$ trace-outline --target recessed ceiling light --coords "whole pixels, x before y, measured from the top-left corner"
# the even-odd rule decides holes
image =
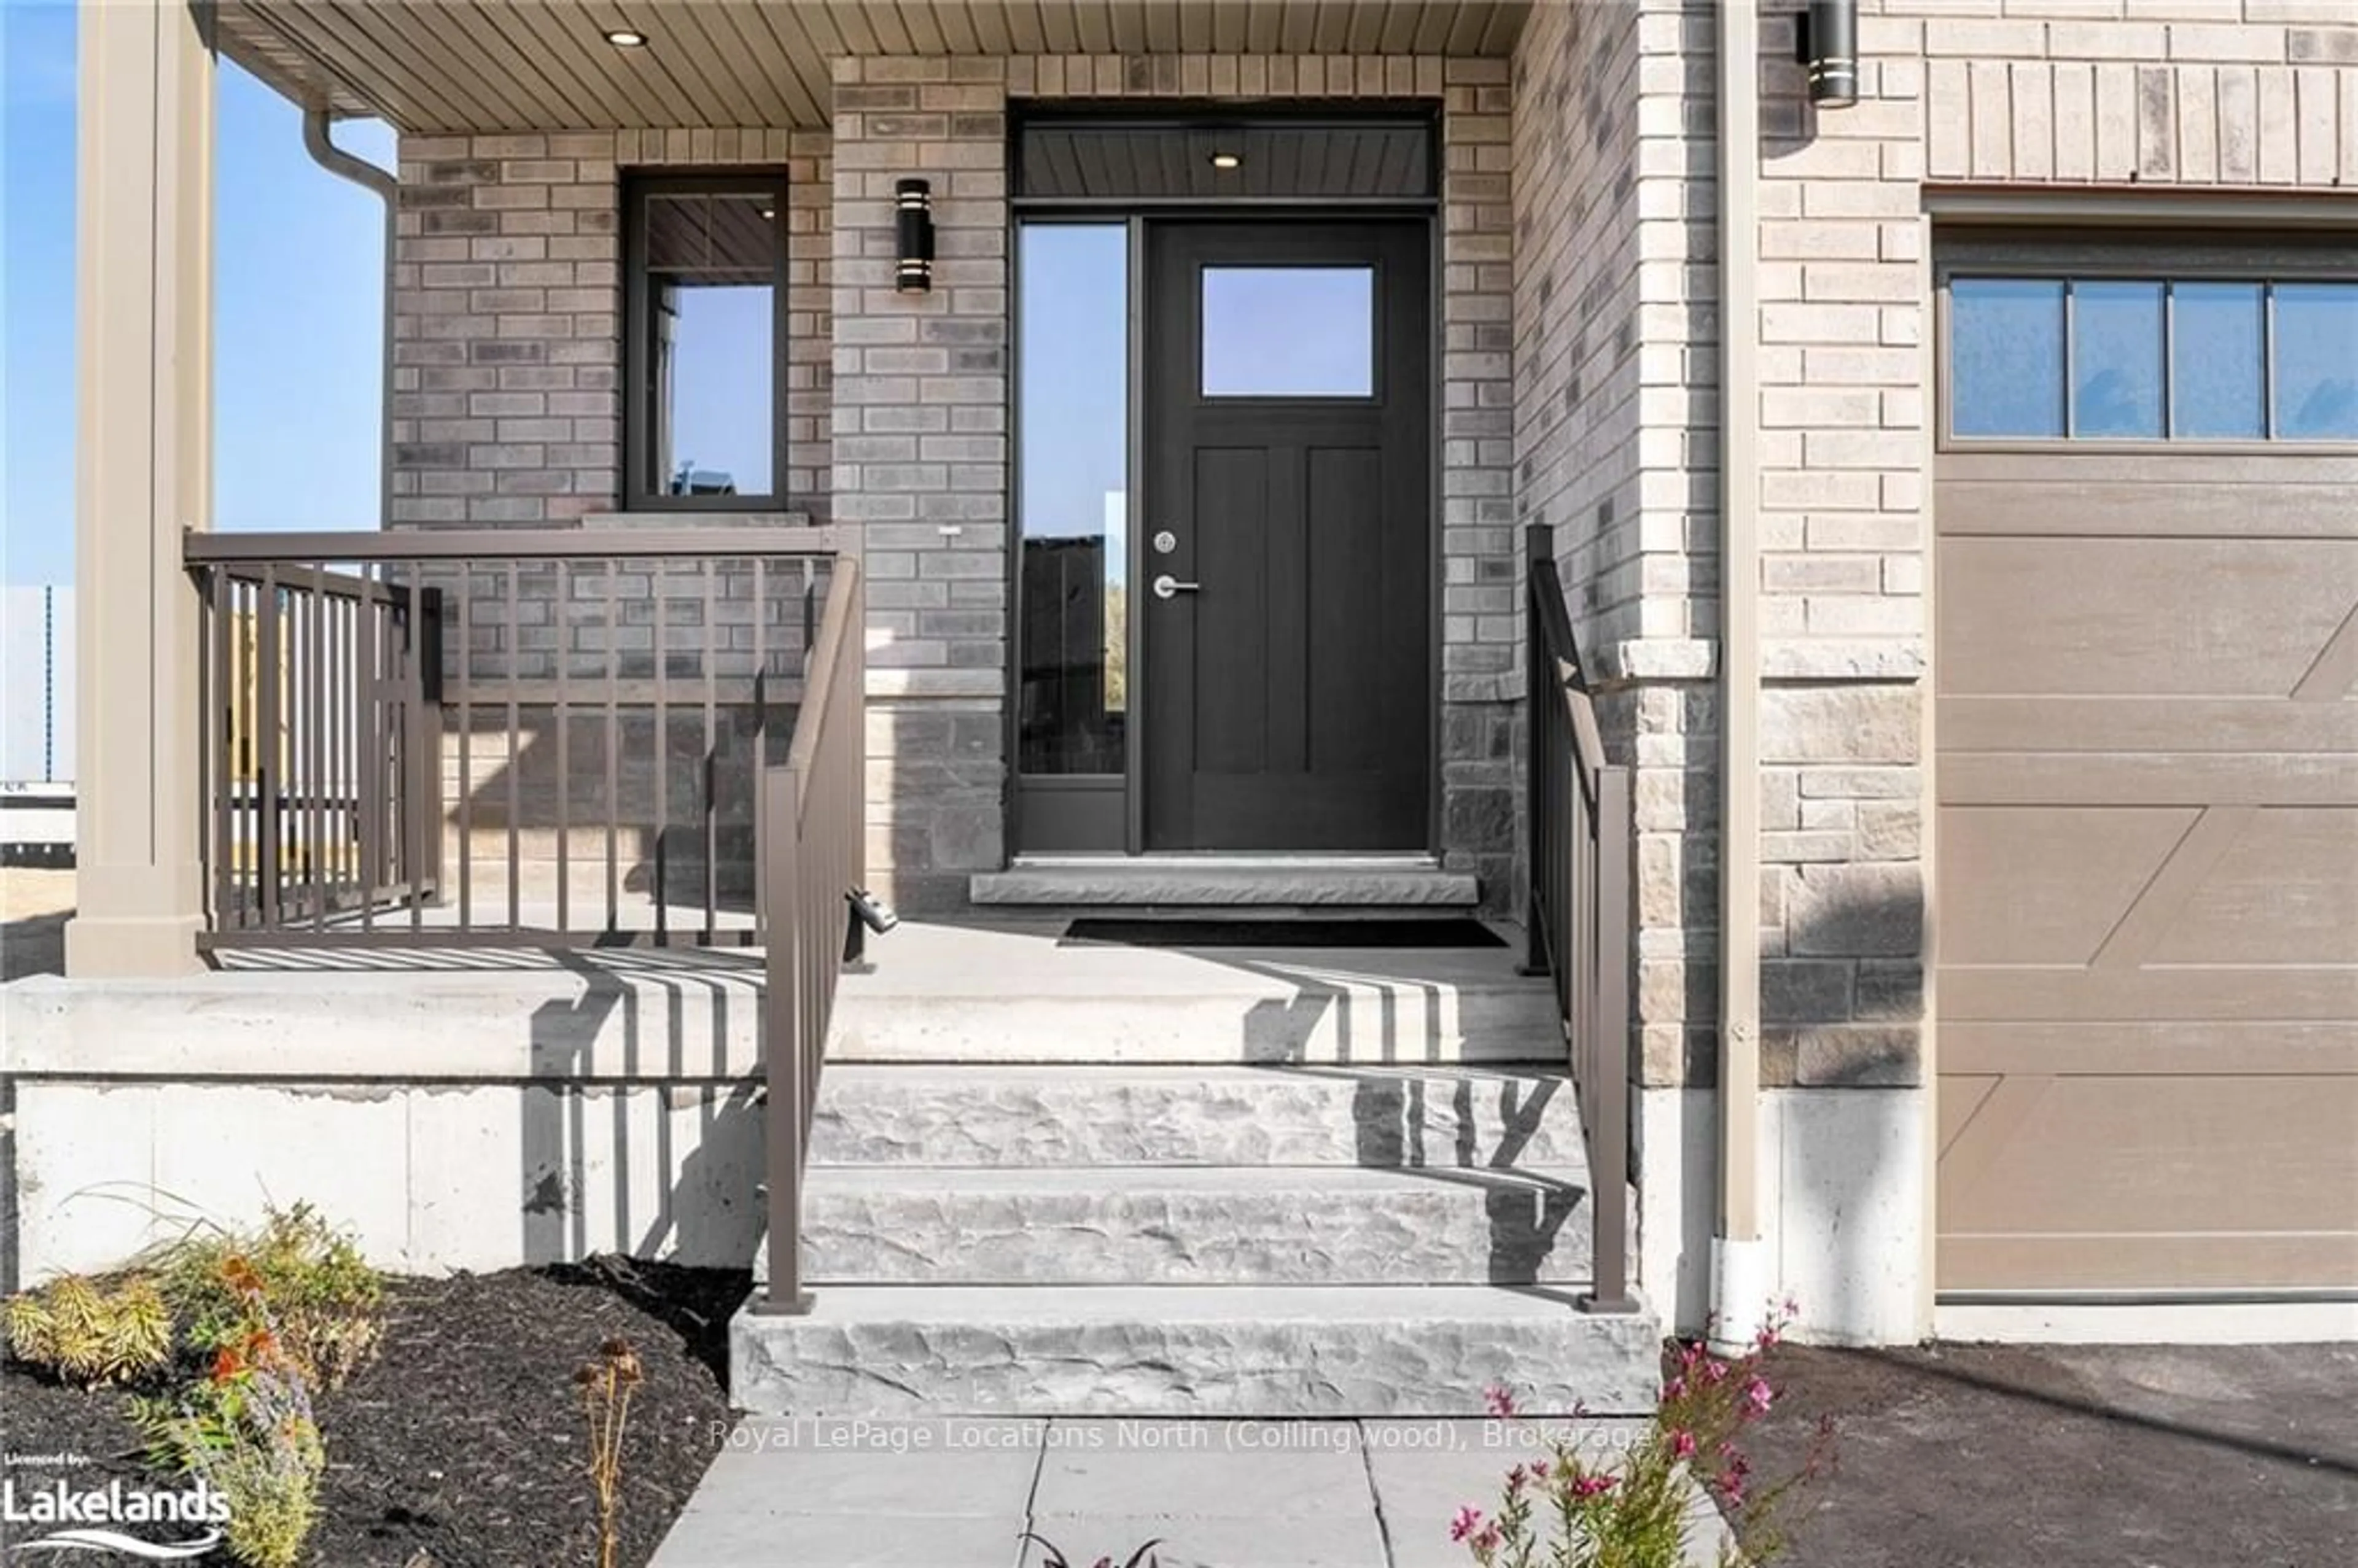
[[[644,34],[629,28],[616,28],[605,31],[604,38],[612,46],[622,49],[634,49],[644,47],[648,41]]]
[[[774,208],[765,207],[760,210],[760,217],[765,221],[774,220],[775,215]]]
[[[1240,156],[1232,152],[1216,152],[1211,156],[1210,162],[1215,168],[1222,170],[1233,170],[1240,168],[1242,160]]]

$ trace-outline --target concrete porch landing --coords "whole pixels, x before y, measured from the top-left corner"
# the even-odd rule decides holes
[[[959,924],[911,924],[871,943],[874,970],[844,977],[830,1062],[939,1061],[1415,1065],[1456,1062],[1561,1061],[1562,1038],[1546,982],[1516,974],[1520,933],[1500,925],[1507,945],[1489,949],[1149,947],[1063,942],[1064,919],[980,918]]]
[[[872,1423],[747,1419],[739,1425],[652,1563],[656,1568],[1041,1568],[1046,1555],[1019,1537],[1033,1531],[1081,1566],[1109,1553],[1117,1564],[1156,1537],[1160,1568],[1464,1568],[1471,1556],[1449,1539],[1449,1524],[1461,1505],[1495,1514],[1505,1471],[1534,1454],[1531,1428],[1483,1421],[1421,1422],[933,1421]],[[1695,1495],[1686,1561],[1697,1566],[1717,1563],[1725,1528],[1701,1494]],[[1587,1422],[1568,1427],[1594,1452],[1634,1433],[1635,1422]]]

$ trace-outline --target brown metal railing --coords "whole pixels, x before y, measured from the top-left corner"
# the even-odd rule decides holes
[[[364,535],[189,535],[185,554],[201,589],[208,948],[757,944],[754,839],[764,739],[779,762],[837,561],[830,530],[411,531]]]
[[[200,655],[208,948],[568,947],[646,943],[758,946],[763,949],[771,1277],[764,1310],[802,1311],[799,1207],[813,1105],[864,854],[864,639],[860,570],[827,529],[664,530],[609,536],[586,531],[189,535],[185,554],[205,604]],[[594,925],[575,918],[584,902],[601,911]]]
[[[762,1311],[789,1314],[809,1310],[801,1275],[800,1216],[812,1117],[839,971],[857,939],[846,896],[860,881],[863,860],[863,592],[857,561],[838,560],[808,661],[808,685],[784,764],[764,770],[761,798],[761,907],[770,935],[764,955],[768,1089],[766,1137],[769,1273]]]
[[[1527,968],[1552,977],[1582,1115],[1592,1185],[1593,1284],[1581,1307],[1598,1314],[1636,1311],[1628,1282],[1630,984],[1634,959],[1634,818],[1629,769],[1606,759],[1589,685],[1576,644],[1547,525],[1535,524],[1527,530],[1527,589],[1530,713],[1527,763],[1530,830]]]

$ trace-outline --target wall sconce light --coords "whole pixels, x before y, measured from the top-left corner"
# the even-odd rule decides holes
[[[1795,16],[1795,58],[1806,70],[1810,102],[1824,109],[1854,106],[1858,100],[1857,26],[1857,0],[1810,0],[1805,9]]]
[[[896,292],[923,293],[930,291],[934,254],[934,230],[931,213],[929,180],[910,177],[896,181]]]

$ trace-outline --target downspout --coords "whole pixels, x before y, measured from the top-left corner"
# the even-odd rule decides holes
[[[1720,929],[1717,1080],[1717,1202],[1711,1258],[1712,1341],[1733,1349],[1751,1340],[1762,1325],[1772,1286],[1768,1246],[1762,1235],[1759,1185],[1760,704],[1758,473],[1759,445],[1758,232],[1759,16],[1757,0],[1728,0],[1720,7],[1716,60],[1718,265],[1720,315]]]
[[[393,491],[392,438],[393,432],[395,308],[394,270],[396,258],[398,180],[393,174],[336,146],[331,139],[330,113],[324,105],[310,105],[304,110],[303,140],[308,154],[325,171],[361,186],[381,197],[384,206],[384,235],[383,313],[380,466],[380,529],[390,525]]]

